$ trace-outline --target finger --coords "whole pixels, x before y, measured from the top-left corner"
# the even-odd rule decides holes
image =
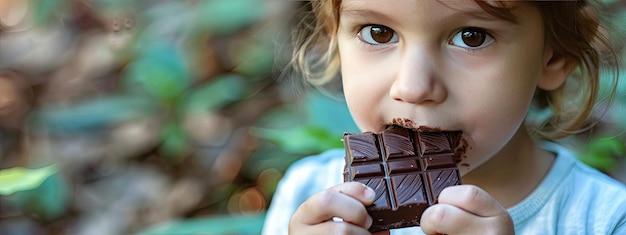
[[[289,234],[303,235],[307,235],[309,234],[313,235],[322,234],[335,234],[358,235],[370,235],[369,231],[365,228],[353,224],[342,222],[325,221],[327,222],[318,224],[302,227],[295,226],[290,228]]]
[[[438,203],[443,204],[448,204],[462,209],[470,213],[480,216],[487,217],[499,215],[507,213],[505,208],[500,205],[497,200],[485,191],[478,187],[473,185],[459,185],[445,188],[440,194],[438,198]]]
[[[374,201],[375,197],[375,191],[362,183],[356,182],[348,182],[340,184],[331,187],[330,190],[337,191],[356,199],[365,205],[370,205]]]
[[[513,228],[513,225],[508,214],[502,216],[484,217],[475,215],[463,209],[447,204],[436,204],[426,209],[423,214],[420,223],[422,231],[426,234],[453,234],[457,235],[470,234],[510,234]]]
[[[313,195],[300,206],[292,218],[293,223],[298,223],[312,225],[324,222],[330,220],[334,217],[339,217],[345,222],[352,223],[368,229],[372,222],[371,218],[367,213],[365,207],[362,202],[347,194],[357,195],[359,190],[361,195],[367,188],[357,182],[356,184],[342,184],[320,192]]]

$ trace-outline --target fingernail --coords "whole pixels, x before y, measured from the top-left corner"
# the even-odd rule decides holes
[[[375,191],[369,187],[363,184],[363,185],[366,189],[363,194],[365,199],[369,201],[373,201],[375,197]]]

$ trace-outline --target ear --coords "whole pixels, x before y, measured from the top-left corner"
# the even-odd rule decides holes
[[[559,55],[554,53],[553,49],[547,47],[544,53],[543,68],[540,77],[538,81],[538,87],[545,90],[554,90],[562,86],[565,81],[569,75],[574,69],[578,64],[577,60],[570,56],[564,55]]]

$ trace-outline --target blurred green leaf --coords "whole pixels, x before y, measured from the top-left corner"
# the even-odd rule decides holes
[[[188,148],[190,143],[187,135],[183,129],[176,123],[171,123],[164,127],[161,134],[162,136],[162,143],[159,149],[160,154],[169,160],[176,162],[182,159],[178,159]]]
[[[603,171],[607,171],[613,168],[618,166],[618,157],[622,158],[626,156],[626,148],[623,142],[618,138],[595,138],[589,142],[583,151],[579,158],[584,163],[595,168]]]
[[[235,32],[254,23],[263,16],[264,6],[264,2],[256,0],[209,0],[200,2],[202,3],[199,10],[200,20],[201,30],[206,30],[215,35],[223,35]]]
[[[30,118],[34,125],[39,128],[44,127],[48,130],[55,132],[64,131],[83,131],[104,128],[122,121],[151,115],[155,108],[154,103],[150,100],[143,97],[129,96],[110,96],[82,102],[77,104],[60,106],[49,105],[34,111]]]
[[[586,155],[585,157],[581,157],[581,161],[586,164],[592,167],[602,171],[607,171],[611,169],[617,165],[617,160],[611,156],[598,154],[593,154],[595,155]]]
[[[606,4],[611,4],[616,3],[620,1],[623,1],[621,0],[602,0],[602,2],[604,2]]]
[[[249,215],[215,216],[214,217],[198,218],[174,221],[158,225],[145,231],[139,233],[136,235],[173,235],[171,234],[182,235],[202,234],[211,235],[234,234],[242,235],[253,234],[260,234],[262,229],[265,218],[265,214],[259,213],[261,214]]]
[[[61,11],[66,7],[66,0],[30,0],[30,5],[32,14],[33,21],[36,26],[45,26],[46,23],[52,22],[51,20],[55,13]]]
[[[63,180],[59,174],[54,174],[43,182],[41,186],[33,191],[28,192],[30,196],[28,207],[38,215],[45,218],[56,218],[63,215],[69,207],[70,201],[69,191],[67,183]]]
[[[192,77],[187,69],[187,64],[180,52],[172,43],[157,40],[152,42],[147,42],[139,48],[138,58],[126,67],[124,73],[125,85],[131,91],[145,91],[162,101],[171,102],[179,98],[190,86],[192,82]]]
[[[90,3],[98,6],[107,8],[124,7],[129,7],[129,6],[132,2],[133,1],[123,0],[88,0]]]
[[[234,70],[240,73],[252,76],[255,75],[260,75],[271,71],[271,70],[275,64],[274,61],[275,57],[274,56],[275,52],[273,47],[267,43],[261,43],[250,43],[246,48],[240,49],[240,53],[235,56],[235,59],[237,66]],[[265,42],[271,42],[268,38]]]
[[[300,125],[306,124],[305,120],[306,114],[302,105],[295,105],[291,103],[288,103],[266,111],[257,121],[256,126],[263,128],[269,128],[273,129],[280,128],[287,128],[294,127]]]
[[[32,187],[24,188],[9,195],[2,196],[3,203],[7,203],[2,208],[13,212],[28,215],[36,215],[38,218],[51,219],[57,218],[63,215],[69,207],[70,201],[68,186],[66,181],[64,181],[56,169],[51,170],[40,168],[41,171],[52,171],[54,172],[45,173],[50,175],[42,179],[40,183],[33,183]],[[52,164],[49,168],[56,168]],[[29,179],[25,179],[25,181],[33,181]]]
[[[330,133],[327,129],[316,126],[307,125],[306,125],[285,129],[271,129],[255,128],[251,129],[252,133],[255,135],[268,140],[278,145],[286,152],[296,154],[312,154],[335,148],[339,148],[343,147],[343,143],[341,142],[341,138]]]
[[[346,132],[355,133],[359,131],[350,114],[345,101],[342,97],[332,97],[329,95],[316,91],[312,91],[307,94],[305,100],[307,119],[310,124],[323,127],[339,138]]]
[[[213,81],[193,89],[185,99],[184,103],[185,111],[197,111],[208,112],[217,110],[230,103],[241,99],[247,90],[247,84],[244,77],[237,74],[226,74],[218,77]]]
[[[190,45],[188,40],[193,40],[194,35],[203,33],[195,28],[194,29],[197,15],[193,13],[197,8],[196,4],[191,4],[187,1],[164,1],[157,4],[152,4],[148,7],[142,7],[142,12],[138,20],[145,23],[138,37],[138,42],[150,42],[156,39],[168,39],[174,42],[187,42],[180,45],[182,49]],[[206,53],[206,51],[199,50],[195,53]],[[188,53],[194,53],[194,52],[185,52]],[[130,2],[132,1],[124,0]]]
[[[58,172],[58,169],[56,165],[50,165],[42,168],[29,169],[21,167],[17,167],[6,169],[0,170],[0,195],[9,195],[19,191],[31,190],[37,188],[49,177]]]

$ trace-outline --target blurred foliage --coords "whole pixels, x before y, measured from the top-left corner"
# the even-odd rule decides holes
[[[343,101],[324,92],[295,93],[293,83],[278,79],[290,55],[288,45],[292,13],[305,2],[262,0],[36,0],[20,1],[0,0],[0,234],[252,234],[259,234],[266,209],[284,170],[293,162],[307,155],[343,146],[340,140],[343,132],[357,132]],[[615,165],[624,154],[624,134],[610,132],[615,124],[626,128],[623,116],[626,105],[626,98],[622,95],[615,100],[614,109],[605,116],[596,134],[573,139],[574,144],[590,142],[580,153],[584,162],[608,172],[616,172]],[[618,19],[625,19],[626,0],[610,0]],[[604,132],[621,138],[599,138]],[[619,89],[624,95],[626,84],[622,80]],[[331,94],[341,87],[330,85]]]
[[[54,174],[58,172],[58,171],[54,165],[49,166],[36,169],[28,169],[20,167],[16,167],[0,171],[0,195],[10,195],[16,192],[32,190],[40,187],[44,180],[45,180]]]
[[[619,165],[620,159],[626,157],[626,147],[624,143],[621,139],[615,137],[605,138],[596,137],[587,143],[583,153],[580,156],[581,161],[593,167],[604,170],[609,170]]]
[[[266,209],[284,170],[294,161],[304,156],[341,146],[339,130],[356,130],[342,101],[313,92],[297,97],[290,82],[282,83],[279,78],[288,56],[289,15],[303,3],[253,0],[162,1],[84,0],[31,0],[27,1],[0,1],[0,217],[0,234],[184,234],[199,233],[224,234],[257,234],[260,230]],[[322,119],[330,116],[343,126],[330,126]]]
[[[150,235],[179,234],[206,234],[208,230],[212,234],[231,234],[250,235],[259,234],[265,218],[262,214],[248,216],[244,215],[238,216],[216,216],[209,219],[188,219],[180,221],[173,221],[159,226],[151,230],[140,233],[137,235]]]

